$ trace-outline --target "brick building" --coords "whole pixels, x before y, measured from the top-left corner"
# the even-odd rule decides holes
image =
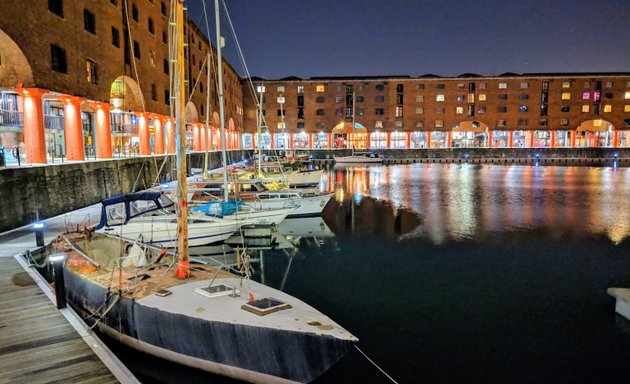
[[[408,76],[347,78],[288,78],[277,80],[252,79],[258,93],[254,95],[244,92],[245,127],[244,144],[247,149],[255,145],[258,120],[257,107],[262,95],[263,123],[261,139],[266,148],[410,148],[500,147],[630,147],[630,73],[520,74],[508,73],[500,76],[488,77],[470,74],[449,78],[430,75],[414,78]]]
[[[56,157],[65,157],[69,160],[82,160],[87,157],[109,158],[113,156],[174,152],[174,130],[170,120],[169,72],[171,67],[168,44],[170,0],[26,0],[17,5],[13,2],[0,2],[0,145],[10,149],[23,142],[27,163],[45,163]],[[186,108],[187,125],[187,139],[191,148],[201,150],[205,143],[205,130],[201,128],[209,112],[212,127],[209,147],[217,147],[220,142],[216,133],[218,122],[218,101],[216,95],[216,55],[204,34],[189,19],[185,27],[188,87],[192,97]],[[243,125],[242,110],[242,95],[239,76],[229,64],[224,63],[225,112],[229,147],[237,147]],[[208,53],[212,53],[211,80],[207,80],[205,63]],[[210,84],[210,108],[205,105]]]

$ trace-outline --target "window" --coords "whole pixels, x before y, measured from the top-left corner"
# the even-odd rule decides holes
[[[521,127],[527,126],[528,124],[528,120],[526,119],[519,119],[518,124]]]
[[[416,107],[416,114],[423,114],[423,109],[422,107],[418,107],[417,109]]]
[[[418,128],[423,128],[424,126],[424,122],[422,121],[417,121],[415,125]]]
[[[499,100],[507,100],[507,94],[502,93],[504,94],[499,94],[498,97]]]
[[[443,120],[435,120],[434,125],[436,128],[440,128],[443,127]]]
[[[483,90],[487,89],[487,83],[483,82],[479,84],[479,89],[485,89]]]
[[[316,115],[321,116],[325,115],[324,114],[324,109],[317,109],[316,111]]]
[[[539,126],[545,127],[548,126],[548,120],[546,119],[539,119]]]
[[[164,30],[162,30],[162,43],[167,44],[168,39],[168,35],[166,31]]]
[[[562,92],[561,99],[564,100],[570,100],[571,98],[571,94],[567,92],[563,93]]]
[[[139,17],[138,9],[136,4],[133,4],[132,7],[132,19],[138,23]]]
[[[583,105],[581,109],[583,113],[588,113],[590,109],[589,105]]]
[[[316,125],[317,128],[320,129],[324,129],[325,126],[323,122],[317,122]]]
[[[363,116],[364,114],[364,109],[360,108],[356,110],[356,114],[360,116]]]
[[[282,116],[286,115],[286,110],[281,109],[277,109],[277,116]]]
[[[440,83],[436,84],[436,89],[445,89],[445,84],[443,83]]]
[[[324,103],[324,98],[323,96],[320,96],[316,97],[316,103]]]
[[[568,126],[569,122],[569,120],[567,119],[560,119],[560,125],[563,126]]]
[[[67,73],[67,66],[65,50],[57,45],[51,44],[51,67],[54,72],[63,73]]]
[[[611,81],[606,81],[605,86],[607,88],[612,88],[613,86],[613,82]]]
[[[342,97],[340,96],[336,96],[335,99],[335,103],[339,104],[340,103],[342,102]]]
[[[424,96],[422,95],[417,95],[416,98],[416,102],[423,102],[424,100]],[[630,95],[630,92],[628,92],[629,93]]]
[[[506,120],[497,120],[497,127],[505,127],[506,125]]]
[[[624,126],[630,126],[630,119],[624,119]]]
[[[397,106],[395,110],[395,116],[398,118],[403,117],[403,107],[401,106]]]
[[[418,84],[417,87],[418,90],[424,90],[425,88],[425,84]]]
[[[164,92],[164,102],[166,105],[170,105],[170,94],[168,89],[167,88]]]
[[[338,116],[343,116],[343,110],[339,108],[335,110],[335,115]]]
[[[590,98],[590,92],[583,92],[582,99],[585,100],[589,100]]]
[[[604,97],[607,99],[613,99],[613,93],[606,93],[605,92]]]
[[[527,93],[521,93],[519,96],[520,100],[528,100],[528,98],[529,98]]]
[[[630,105],[624,105],[624,112],[630,112]]]
[[[401,120],[397,120],[399,121],[395,121],[395,127],[398,128],[402,128],[403,126],[403,121]],[[394,133],[392,133],[392,136],[394,136]]]
[[[397,94],[396,97],[396,104],[398,105],[402,105],[404,102],[404,95],[402,94]]]
[[[527,112],[528,110],[528,106],[526,105],[520,105],[519,107],[519,111],[522,112]]]
[[[115,6],[119,5],[118,4],[118,0],[110,0],[110,3]]]
[[[520,85],[520,89],[527,89],[528,87],[528,82],[521,82]]]
[[[48,7],[49,11],[63,18],[63,1],[61,0],[48,0]]]
[[[593,101],[599,101],[600,99],[601,94],[600,91],[596,91],[594,92],[593,93]]]
[[[93,84],[97,84],[97,66],[95,62],[91,60],[87,60],[86,63],[87,80],[88,82]]]
[[[589,89],[590,87],[590,82],[586,81],[585,83],[584,81],[583,88],[585,89]]]
[[[472,83],[468,83],[468,91],[470,92],[474,92],[475,90],[475,83],[471,82]]]
[[[302,108],[298,108],[298,112],[297,117],[299,119],[303,119],[304,117],[304,109]]]
[[[508,112],[507,111],[507,107],[505,106],[498,106],[497,108],[497,112],[502,113]]]
[[[473,93],[469,93],[468,95],[467,102],[470,103],[474,103],[475,101],[475,95]]]
[[[316,88],[316,92],[321,93],[321,92],[325,92],[325,86],[323,85],[317,85]]]
[[[439,94],[437,95],[436,96],[436,102],[444,102],[444,94]]]
[[[164,59],[163,62],[163,69],[164,73],[168,75],[169,73],[169,63],[167,59]]]
[[[151,84],[151,98],[153,101],[157,101],[157,93],[156,86],[155,84]]]
[[[119,30],[114,27],[111,28],[112,40],[112,45],[114,45],[116,47],[120,48],[120,43]]]
[[[303,107],[304,105],[304,96],[301,94],[300,93],[297,97],[297,106],[299,107]]]
[[[562,83],[562,87],[563,89],[567,89],[571,87],[571,85],[570,81],[566,81]]]
[[[93,13],[86,9],[84,9],[84,27],[85,31],[90,32],[88,33],[96,34],[95,27],[95,16]]]
[[[141,58],[140,46],[138,42],[134,40],[133,43],[133,49],[134,57],[138,59],[142,59]]]
[[[298,122],[297,124],[297,128],[303,129],[305,127],[305,123],[303,122]]]
[[[161,14],[164,16],[168,15],[167,14],[167,10],[166,5],[164,1],[162,1],[161,4]]]
[[[440,107],[436,108],[436,113],[438,114],[442,114],[444,113],[444,109],[443,107]]]
[[[549,82],[547,81],[543,81],[542,84],[542,90],[544,91],[548,91],[549,87]]]
[[[396,92],[399,93],[403,93],[404,91],[404,85],[402,84],[397,84],[396,88]]]
[[[204,105],[202,104],[200,105],[201,115],[204,116],[205,114]],[[238,109],[237,112],[238,114]]]
[[[540,114],[542,116],[547,116],[548,112],[548,105],[546,104],[541,104],[540,109],[541,107]]]
[[[626,91],[624,94],[624,99],[628,100],[629,98],[630,100],[630,91]]]
[[[304,92],[304,86],[297,86],[297,93],[299,94],[303,94]]]
[[[341,92],[343,88],[342,87],[341,85],[336,85],[336,92]]]
[[[359,103],[363,103],[364,101],[364,96],[356,96],[356,102]]]
[[[505,82],[499,82],[498,87],[500,89],[507,89],[507,83]]]
[[[152,18],[150,16],[148,19],[148,31],[152,34],[154,34],[154,23]]]
[[[486,107],[484,106],[479,106],[477,112],[480,114],[482,114],[486,112]]]
[[[357,85],[356,90],[359,91],[364,91],[365,87],[364,85]]]
[[[479,94],[478,96],[478,100],[481,101],[486,101],[486,94]]]
[[[612,112],[612,105],[608,104],[607,104],[605,105],[604,106],[604,111],[605,113]]]
[[[277,92],[282,93],[286,92],[285,91],[285,86],[277,86]]]
[[[463,107],[459,106],[457,107],[456,108],[456,114],[463,114]]]
[[[384,96],[380,95],[379,95],[375,97],[375,102],[380,103],[384,102]]]
[[[376,108],[375,111],[375,115],[384,115],[384,109],[380,108]]]
[[[569,112],[570,110],[570,106],[568,105],[562,105],[561,108],[561,112]]]
[[[384,89],[384,85],[382,84],[377,84],[375,87],[376,90],[379,91],[383,91]]]
[[[156,57],[155,51],[151,50],[149,52],[149,57],[150,65],[155,68],[156,66],[156,61],[155,63]],[[201,87],[200,90],[201,93],[203,93],[203,87]],[[203,85],[202,83],[201,85]]]
[[[463,83],[458,83],[457,85],[457,89],[460,90],[466,89],[465,88],[465,84]]]
[[[353,85],[346,85],[346,93],[352,93],[353,91]]]
[[[457,94],[456,99],[459,102],[463,102],[465,100],[465,96],[463,95],[458,95]]]

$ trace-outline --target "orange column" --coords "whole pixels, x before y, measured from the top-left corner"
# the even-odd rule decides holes
[[[95,120],[96,126],[96,150],[97,158],[102,159],[108,159],[112,158],[112,138],[111,134],[110,111],[111,105],[107,103],[95,102],[96,114]]]
[[[555,131],[550,131],[550,145],[548,145],[552,148],[555,147]]]
[[[308,149],[313,149],[313,133],[308,133],[308,145],[307,143]]]
[[[44,125],[43,106],[42,98],[44,94],[49,93],[49,91],[35,88],[27,89],[15,89],[20,92],[24,99],[24,141],[26,162],[36,164],[47,164],[46,153]]]
[[[487,146],[488,148],[492,148],[493,146],[492,138],[493,136],[493,131],[488,131],[487,134],[488,135],[487,140]]]
[[[432,131],[427,131],[426,134],[426,147],[427,149],[431,148],[431,139]]]
[[[194,151],[199,151],[201,147],[200,133],[198,124],[194,123],[192,123],[192,129],[193,143],[193,147],[192,147]]]
[[[411,147],[411,132],[406,132],[406,144],[405,144],[407,149],[410,149]]]
[[[453,132],[450,131],[446,132],[446,148],[452,148],[452,133]]]
[[[150,141],[150,137],[147,118],[144,113],[137,113],[138,117],[139,115],[138,122],[139,144],[139,155],[151,155]]]
[[[165,127],[165,137],[166,149],[166,153],[171,154],[175,153],[175,143],[174,124],[172,120],[169,119],[164,123]]]
[[[154,127],[155,131],[154,138],[154,151],[156,155],[160,155],[164,154],[164,147],[165,149],[164,140],[164,126],[162,121],[162,117],[159,115],[154,115],[153,119],[154,121]]]
[[[275,135],[274,133],[270,133],[270,137],[271,141],[270,145],[270,149],[275,149]]]
[[[528,142],[528,146],[529,148],[533,148],[534,147],[533,143],[534,135],[534,131],[527,131],[527,132],[529,135]]]
[[[389,149],[391,148],[391,132],[387,132],[386,137],[387,138],[386,141],[386,148]]]
[[[208,149],[207,136],[207,131],[206,127],[208,127],[204,124],[200,124],[199,129],[200,134],[200,138],[201,150],[205,150],[204,151]]]
[[[513,144],[513,131],[508,131],[508,141],[507,146],[508,148],[512,148]]]
[[[66,147],[66,156],[68,161],[81,161],[85,160],[84,142],[83,137],[81,110],[81,103],[86,99],[75,97],[65,97],[64,102],[64,131]]]
[[[575,148],[576,140],[576,131],[568,131],[568,133],[570,136],[570,144],[571,148]]]
[[[294,134],[290,133],[288,133],[289,138],[288,149],[294,149]]]
[[[617,147],[618,147],[619,140],[618,135],[618,131],[616,130],[614,131],[613,132],[613,139],[612,146],[616,148]]]

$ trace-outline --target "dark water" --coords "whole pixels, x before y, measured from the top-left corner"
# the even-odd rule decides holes
[[[337,190],[335,200],[327,206],[322,219],[293,219],[280,228],[289,238],[286,248],[262,251],[263,265],[256,264],[256,279],[294,295],[323,312],[360,338],[359,347],[400,383],[624,383],[630,381],[626,368],[630,359],[630,323],[614,314],[614,300],[606,294],[607,287],[630,287],[630,169],[452,165],[432,164],[331,169],[326,175],[325,188]],[[144,383],[235,383],[227,379],[174,366],[112,344],[113,348]],[[354,350],[315,383],[385,383],[389,380]]]

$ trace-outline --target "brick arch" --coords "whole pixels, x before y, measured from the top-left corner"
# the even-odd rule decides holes
[[[125,111],[143,111],[143,97],[139,86],[135,80],[128,76],[123,75],[116,78],[112,83],[110,90],[110,102],[115,109],[119,109]]]
[[[472,132],[485,132],[491,130],[488,125],[480,121],[476,120],[465,120],[467,121],[462,121],[458,124],[452,127],[453,131]]]
[[[2,65],[0,65],[0,86],[11,88],[17,86],[18,83],[22,83],[26,87],[35,86],[33,71],[24,53],[10,36],[0,29],[0,58],[2,58]]]
[[[602,131],[615,130],[615,126],[610,122],[604,119],[590,119],[582,122],[577,126],[576,131]]]
[[[219,113],[215,112],[213,112],[212,115],[212,120],[211,118],[212,123],[215,127],[219,127],[220,123],[220,118]]]
[[[199,121],[197,108],[196,107],[192,102],[188,102],[186,105],[185,113],[186,119],[185,119],[187,123],[195,122]]]

